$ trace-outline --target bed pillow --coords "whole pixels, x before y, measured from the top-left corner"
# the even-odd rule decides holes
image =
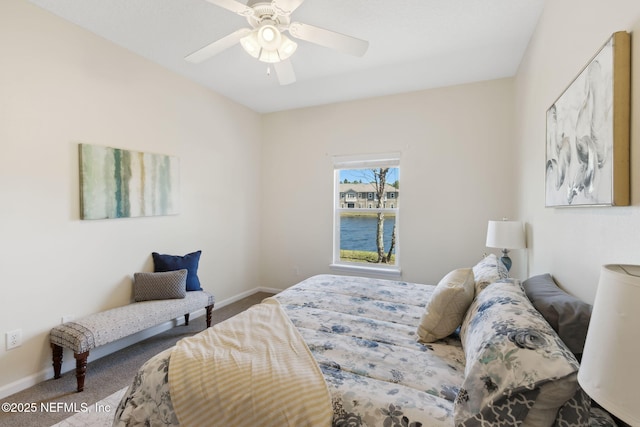
[[[543,274],[526,279],[523,283],[524,290],[534,306],[542,315],[574,354],[582,354],[592,310],[592,306],[570,295],[559,288],[550,274]]]
[[[134,292],[134,299],[136,302],[152,300],[173,299],[185,298],[186,294],[186,286],[187,270],[183,269],[175,271],[152,273],[135,273],[133,286]]]
[[[553,425],[562,407],[570,400],[575,399],[576,413],[588,411],[588,401],[577,382],[578,361],[538,311],[534,308],[517,280],[507,279],[489,285],[476,296],[463,321],[460,335],[466,359],[465,376],[454,405],[455,426],[506,425],[516,425],[541,427]]]
[[[197,251],[183,256],[170,255],[166,255],[153,252],[152,255],[154,262],[154,272],[164,272],[185,269],[188,271],[186,281],[186,291],[200,291],[202,290],[200,282],[197,274],[198,270],[199,262],[201,251]]]
[[[474,298],[475,290],[475,283],[472,268],[462,268],[450,272],[439,282],[425,308],[418,330],[419,341],[429,343],[447,337],[459,327],[466,312]]]
[[[486,286],[499,280],[508,278],[508,272],[503,263],[499,260],[495,254],[490,254],[485,257],[473,267],[473,272],[475,280],[475,290],[476,294],[482,291]]]

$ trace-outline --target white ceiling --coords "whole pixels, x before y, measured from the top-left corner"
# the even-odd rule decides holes
[[[203,0],[28,0],[106,39],[207,87],[258,112],[262,113],[512,76],[516,72],[543,7],[544,0],[306,0],[292,15],[292,20],[329,29],[370,41],[369,51],[360,59],[297,39],[298,49],[291,58],[298,82],[287,86],[280,86],[274,73],[268,77],[265,64],[252,58],[238,44],[201,64],[186,63],[183,58],[194,51],[242,27],[248,27],[246,19]]]

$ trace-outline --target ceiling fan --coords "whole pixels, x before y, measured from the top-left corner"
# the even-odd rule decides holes
[[[273,64],[281,86],[296,82],[295,72],[289,58],[297,50],[297,44],[286,36],[283,32],[288,32],[292,37],[345,53],[357,56],[363,56],[367,50],[369,43],[363,40],[312,25],[295,22],[291,22],[290,14],[298,8],[304,0],[249,0],[247,5],[235,0],[205,0],[211,3],[245,17],[252,28],[242,28],[186,56],[185,60],[194,63],[200,63],[231,47],[239,42],[246,52],[260,61]]]

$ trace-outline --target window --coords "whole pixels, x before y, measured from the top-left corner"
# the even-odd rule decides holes
[[[334,157],[334,240],[332,269],[350,271],[396,277],[400,276],[399,256],[400,252],[399,231],[399,176],[400,172],[399,153],[374,156],[350,157]],[[355,203],[341,204],[341,195],[352,191],[358,195],[366,196],[367,204]],[[386,203],[387,198],[393,199],[394,203]]]

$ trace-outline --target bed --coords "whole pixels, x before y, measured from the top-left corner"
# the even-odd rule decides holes
[[[508,279],[495,257],[487,257],[472,268],[454,270],[436,285],[334,275],[318,275],[305,280],[255,307],[153,357],[141,367],[115,413],[114,426],[157,425],[274,425],[393,426],[478,426],[483,425],[564,426],[611,425],[604,414],[590,412],[590,401],[577,384],[578,361],[542,315],[532,305],[519,281]],[[261,369],[253,359],[243,364],[235,352],[240,347],[254,347],[264,337],[267,354],[277,353],[279,344],[301,340],[303,345],[294,349],[293,359],[285,359],[279,378],[271,372],[271,358]],[[253,372],[238,378],[211,369],[221,363],[210,360],[215,348],[231,366],[231,374]],[[274,329],[279,321],[288,335],[276,337]],[[264,421],[274,414],[288,421]],[[178,366],[200,366],[184,373]],[[268,370],[268,381],[258,375]],[[220,349],[231,342],[232,351]],[[234,396],[228,401],[221,400],[227,394]],[[242,332],[228,330],[240,325]],[[221,387],[237,387],[232,392]],[[298,402],[306,395],[314,397]]]

